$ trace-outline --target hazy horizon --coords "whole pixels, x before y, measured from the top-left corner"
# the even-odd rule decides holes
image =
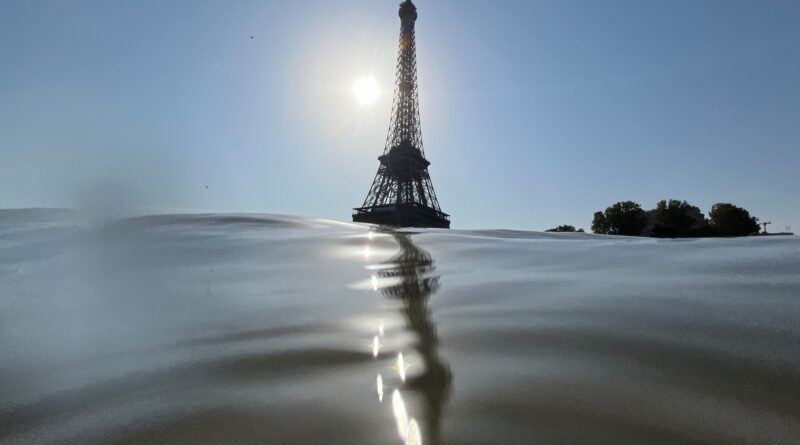
[[[348,221],[351,209],[362,204],[378,165],[388,127],[399,27],[397,0],[301,2],[98,2],[3,2],[0,8],[0,156],[0,208],[116,206],[131,213],[244,212],[308,215]],[[649,210],[661,199],[685,199],[706,213],[715,202],[731,202],[774,224],[768,230],[800,229],[798,166],[800,162],[800,3],[788,1],[752,2],[705,1],[609,2],[508,1],[498,5],[487,2],[418,0],[417,44],[423,139],[433,181],[443,210],[452,215],[453,228],[508,228],[542,230],[566,223],[589,230],[593,213],[621,200],[634,200]],[[363,76],[374,75],[381,93],[373,104],[362,106],[355,100],[350,87]]]

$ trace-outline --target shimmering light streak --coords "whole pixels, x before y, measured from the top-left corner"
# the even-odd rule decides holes
[[[420,429],[416,419],[412,418],[408,423],[407,432],[407,436],[405,440],[405,445],[422,445],[422,439]]]
[[[369,259],[370,255],[371,255],[370,248],[369,246],[366,246],[364,250],[364,257],[367,259]]]
[[[397,426],[398,433],[403,440],[407,437],[408,427],[408,415],[404,401],[399,391],[395,389],[392,395],[392,407]]]
[[[404,383],[406,379],[406,372],[412,365],[405,363],[403,355],[401,351],[398,355],[396,362],[393,368],[398,374]]]
[[[378,335],[381,337],[385,336],[384,335],[384,323],[381,319],[381,321],[378,328]]]
[[[378,287],[378,281],[376,276],[374,274],[371,278],[371,284],[373,291],[377,291]]]
[[[377,357],[379,353],[382,346],[380,343],[379,338],[378,336],[374,336],[372,344],[372,349],[373,357]]]
[[[377,376],[377,391],[379,399],[379,402],[382,402],[383,397],[384,393],[384,388],[382,376],[383,375],[379,374]]]

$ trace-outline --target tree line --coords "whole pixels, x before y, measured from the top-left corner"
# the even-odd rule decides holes
[[[602,211],[595,212],[591,228],[594,233],[617,235],[661,237],[720,237],[745,236],[759,233],[758,218],[751,216],[747,210],[729,203],[718,203],[713,205],[707,219],[699,208],[684,201],[670,199],[659,201],[654,209],[648,211],[643,209],[640,204],[630,201],[618,202]]]

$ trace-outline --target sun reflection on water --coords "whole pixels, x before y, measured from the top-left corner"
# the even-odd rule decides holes
[[[373,357],[377,357],[379,355],[380,349],[382,346],[379,340],[379,336],[376,335],[373,339],[372,345],[372,349]]]
[[[406,382],[406,372],[412,365],[407,363],[404,359],[402,352],[399,352],[397,357],[396,362],[392,369],[396,371],[402,382]]]
[[[393,414],[395,418],[398,432],[401,438],[405,440],[407,436],[408,424],[408,415],[405,403],[398,389],[395,389],[392,394],[392,406]]]
[[[410,375],[406,373],[413,365],[407,362],[402,350],[397,352],[397,357],[392,367],[400,378],[392,392],[392,411],[398,433],[405,445],[421,444],[425,435],[427,444],[440,444],[441,419],[452,383],[452,374],[448,365],[438,356],[438,338],[432,316],[427,305],[429,298],[439,289],[439,276],[435,274],[434,262],[428,252],[413,244],[410,233],[387,231],[400,246],[400,252],[384,263],[367,265],[367,269],[375,272],[370,278],[370,288],[374,291],[380,290],[385,297],[400,303],[399,310],[406,322],[405,330],[415,335],[414,351],[421,360],[420,371]],[[419,394],[422,402],[424,431],[417,419],[410,416],[400,390],[401,386],[406,391]],[[371,346],[373,357],[377,358],[381,349],[380,338],[384,336],[384,322],[381,318]],[[376,381],[379,402],[381,402],[386,388],[382,375],[378,374]],[[371,252],[369,244],[364,248],[364,257],[369,259]],[[373,235],[371,230],[367,236],[371,240]]]
[[[405,439],[405,445],[422,445],[422,440],[421,433],[416,419],[412,418],[408,424],[407,431],[407,435]]]

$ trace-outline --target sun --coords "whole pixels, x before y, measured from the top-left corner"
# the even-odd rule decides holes
[[[373,76],[365,76],[355,82],[352,88],[352,91],[359,104],[363,106],[369,105],[375,102],[380,94],[380,91],[377,82]]]

